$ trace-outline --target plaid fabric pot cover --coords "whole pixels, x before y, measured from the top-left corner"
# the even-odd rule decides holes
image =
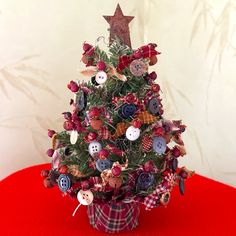
[[[91,225],[98,230],[110,233],[115,233],[128,231],[134,229],[138,224],[139,213],[140,213],[139,203],[135,202],[130,202],[132,203],[111,203],[97,204],[92,203],[91,205],[87,206],[87,211],[89,219]]]

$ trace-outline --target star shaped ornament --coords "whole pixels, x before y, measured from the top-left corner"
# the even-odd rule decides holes
[[[111,45],[113,40],[117,37],[123,41],[123,43],[127,45],[131,48],[130,32],[129,28],[129,24],[132,20],[135,17],[131,16],[124,16],[119,4],[118,4],[116,8],[115,12],[113,16],[103,16],[110,25],[110,31],[109,44]]]

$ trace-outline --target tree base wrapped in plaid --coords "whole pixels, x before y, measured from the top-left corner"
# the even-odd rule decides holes
[[[129,231],[137,227],[138,223],[139,214],[140,212],[139,203],[135,202],[130,202],[132,203],[108,203],[98,204],[94,203],[88,206],[87,207],[87,211],[90,223],[95,229],[109,233],[115,233]]]

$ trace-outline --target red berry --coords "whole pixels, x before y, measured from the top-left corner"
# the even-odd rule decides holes
[[[59,171],[62,175],[63,174],[67,173],[68,169],[69,168],[65,165],[63,165],[59,167]]]
[[[79,88],[76,82],[72,81],[70,81],[70,82],[67,86],[72,92],[76,92],[80,89]]]
[[[94,140],[97,138],[97,133],[93,132],[90,132],[87,137],[89,141],[93,141]]]
[[[109,155],[109,151],[106,149],[102,149],[99,153],[99,158],[102,159],[106,159]]]
[[[142,122],[139,120],[134,120],[132,123],[135,128],[140,128],[142,126]]]
[[[103,71],[106,69],[106,65],[104,61],[99,61],[98,60],[97,65],[98,70]]]
[[[53,181],[50,181],[52,180],[48,177],[44,179],[44,186],[47,188],[52,188],[54,186]]]
[[[86,52],[92,48],[92,45],[88,44],[89,43],[84,43],[83,46],[83,50]]]
[[[53,130],[48,129],[48,135],[51,139],[53,136],[56,132]]]
[[[148,172],[152,172],[154,169],[154,164],[152,160],[148,161],[144,164],[144,171]]]
[[[71,89],[69,89],[73,92],[78,92],[79,88],[77,84],[75,83],[74,83],[71,85]]]
[[[152,87],[151,88],[153,92],[159,92],[160,90],[160,86],[157,84],[152,84]]]
[[[181,155],[181,151],[178,149],[179,148],[175,146],[172,151],[172,152],[175,157],[179,157]]]
[[[49,173],[49,170],[42,170],[40,175],[42,176],[40,177],[48,177]]]
[[[152,80],[155,80],[157,77],[157,75],[155,71],[154,71],[150,73],[149,76]]]
[[[48,149],[47,151],[47,155],[50,157],[52,157],[54,153],[54,149]]]
[[[113,166],[115,167],[112,167],[112,174],[116,177],[120,176],[121,172],[121,167],[117,166]]]
[[[96,107],[92,107],[94,108],[91,108],[89,112],[89,116],[90,118],[99,117],[100,113],[100,109]]]
[[[71,121],[65,121],[63,125],[64,129],[68,131],[70,131],[74,129],[74,123]]]

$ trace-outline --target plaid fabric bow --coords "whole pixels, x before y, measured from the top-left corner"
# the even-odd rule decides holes
[[[139,48],[135,51],[135,53],[140,52],[141,58],[149,58],[156,55],[160,54],[160,52],[156,51],[155,48],[158,45],[152,43],[143,46]],[[130,55],[124,55],[119,58],[119,62],[117,68],[118,71],[121,71],[130,65],[130,64],[135,58],[134,54]]]
[[[155,207],[156,207],[160,198],[160,195],[172,189],[175,184],[176,175],[172,174],[173,173],[168,173],[164,178],[164,179],[161,184],[159,184],[156,188],[153,193],[144,198],[144,202],[142,203],[147,207],[144,209],[148,210],[150,210]],[[169,187],[165,187],[163,184],[164,181],[167,181]]]
[[[119,156],[123,156],[124,155],[124,151],[123,151],[119,149],[113,145],[111,144],[109,144],[105,147],[108,149],[114,154]]]
[[[157,46],[158,45],[151,43],[150,44],[143,46],[137,49],[138,52],[139,50],[140,54],[141,52],[142,58],[149,58],[156,55],[160,54],[160,52],[158,52],[155,50],[155,46],[156,48]]]
[[[131,55],[122,55],[124,56],[120,56],[119,61],[117,68],[117,72],[118,70],[119,72],[123,70],[124,69],[129,66],[129,65],[134,59],[135,58]]]

